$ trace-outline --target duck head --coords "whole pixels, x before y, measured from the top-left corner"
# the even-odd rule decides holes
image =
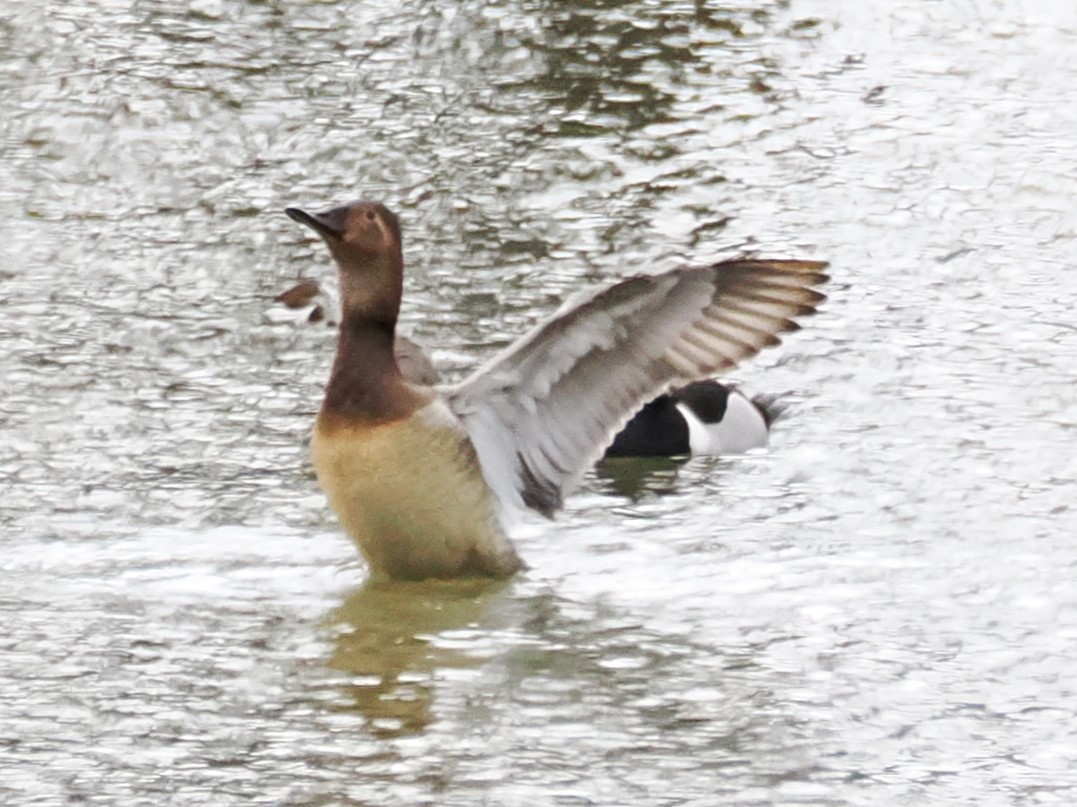
[[[345,319],[395,323],[399,309],[402,289],[403,263],[400,225],[397,217],[380,202],[359,201],[317,213],[310,213],[295,207],[286,208],[285,212],[290,218],[311,228],[323,238],[339,268],[342,308]]]

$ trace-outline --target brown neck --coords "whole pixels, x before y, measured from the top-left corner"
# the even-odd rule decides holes
[[[386,423],[406,416],[416,409],[416,395],[402,377],[394,356],[394,344],[395,322],[378,322],[357,315],[346,310],[341,325],[336,356],[322,408],[322,417],[332,421],[362,422],[368,424]]]
[[[339,271],[340,295],[345,323],[350,319],[357,325],[367,320],[383,323],[391,329],[395,327],[401,303],[403,280],[403,264],[400,250],[386,254],[374,254],[355,251],[345,254],[334,252]]]

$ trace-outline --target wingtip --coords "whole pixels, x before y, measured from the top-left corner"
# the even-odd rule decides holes
[[[787,259],[788,260],[775,261],[775,263],[788,265],[803,273],[815,274],[822,278],[827,279],[829,277],[824,270],[828,269],[830,265],[829,261],[821,260]]]
[[[763,278],[776,285],[794,285],[807,287],[824,284],[830,280],[830,275],[825,271],[829,266],[829,262],[823,261],[796,259],[746,259],[724,260],[708,267],[719,274],[732,274],[736,276],[753,277],[758,281]]]

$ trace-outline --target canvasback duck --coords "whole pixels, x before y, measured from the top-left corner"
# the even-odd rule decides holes
[[[763,348],[779,344],[779,334],[798,328],[793,318],[811,314],[825,297],[813,287],[826,281],[823,262],[798,260],[734,260],[627,278],[606,288],[574,296],[559,310],[457,385],[437,387],[414,384],[404,377],[394,355],[395,330],[402,296],[403,266],[401,229],[397,217],[379,202],[359,201],[315,214],[288,207],[285,214],[320,234],[338,266],[342,311],[337,351],[311,440],[312,461],[319,482],[346,532],[354,539],[375,577],[411,580],[472,576],[509,577],[524,567],[505,529],[516,513],[529,508],[550,517],[639,406],[665,390],[727,370]]]

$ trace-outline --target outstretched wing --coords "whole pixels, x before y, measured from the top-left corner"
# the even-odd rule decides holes
[[[826,281],[825,263],[794,260],[731,260],[704,267],[684,268],[653,276],[632,277],[600,291],[579,295],[457,386],[446,389],[449,405],[461,419],[479,456],[487,482],[505,504],[528,506],[549,516],[561,506],[564,491],[572,487],[603,452],[617,432],[645,401],[670,387],[726,371],[763,348],[779,344],[778,334],[798,328],[793,318],[813,313],[826,296],[811,288]]]

